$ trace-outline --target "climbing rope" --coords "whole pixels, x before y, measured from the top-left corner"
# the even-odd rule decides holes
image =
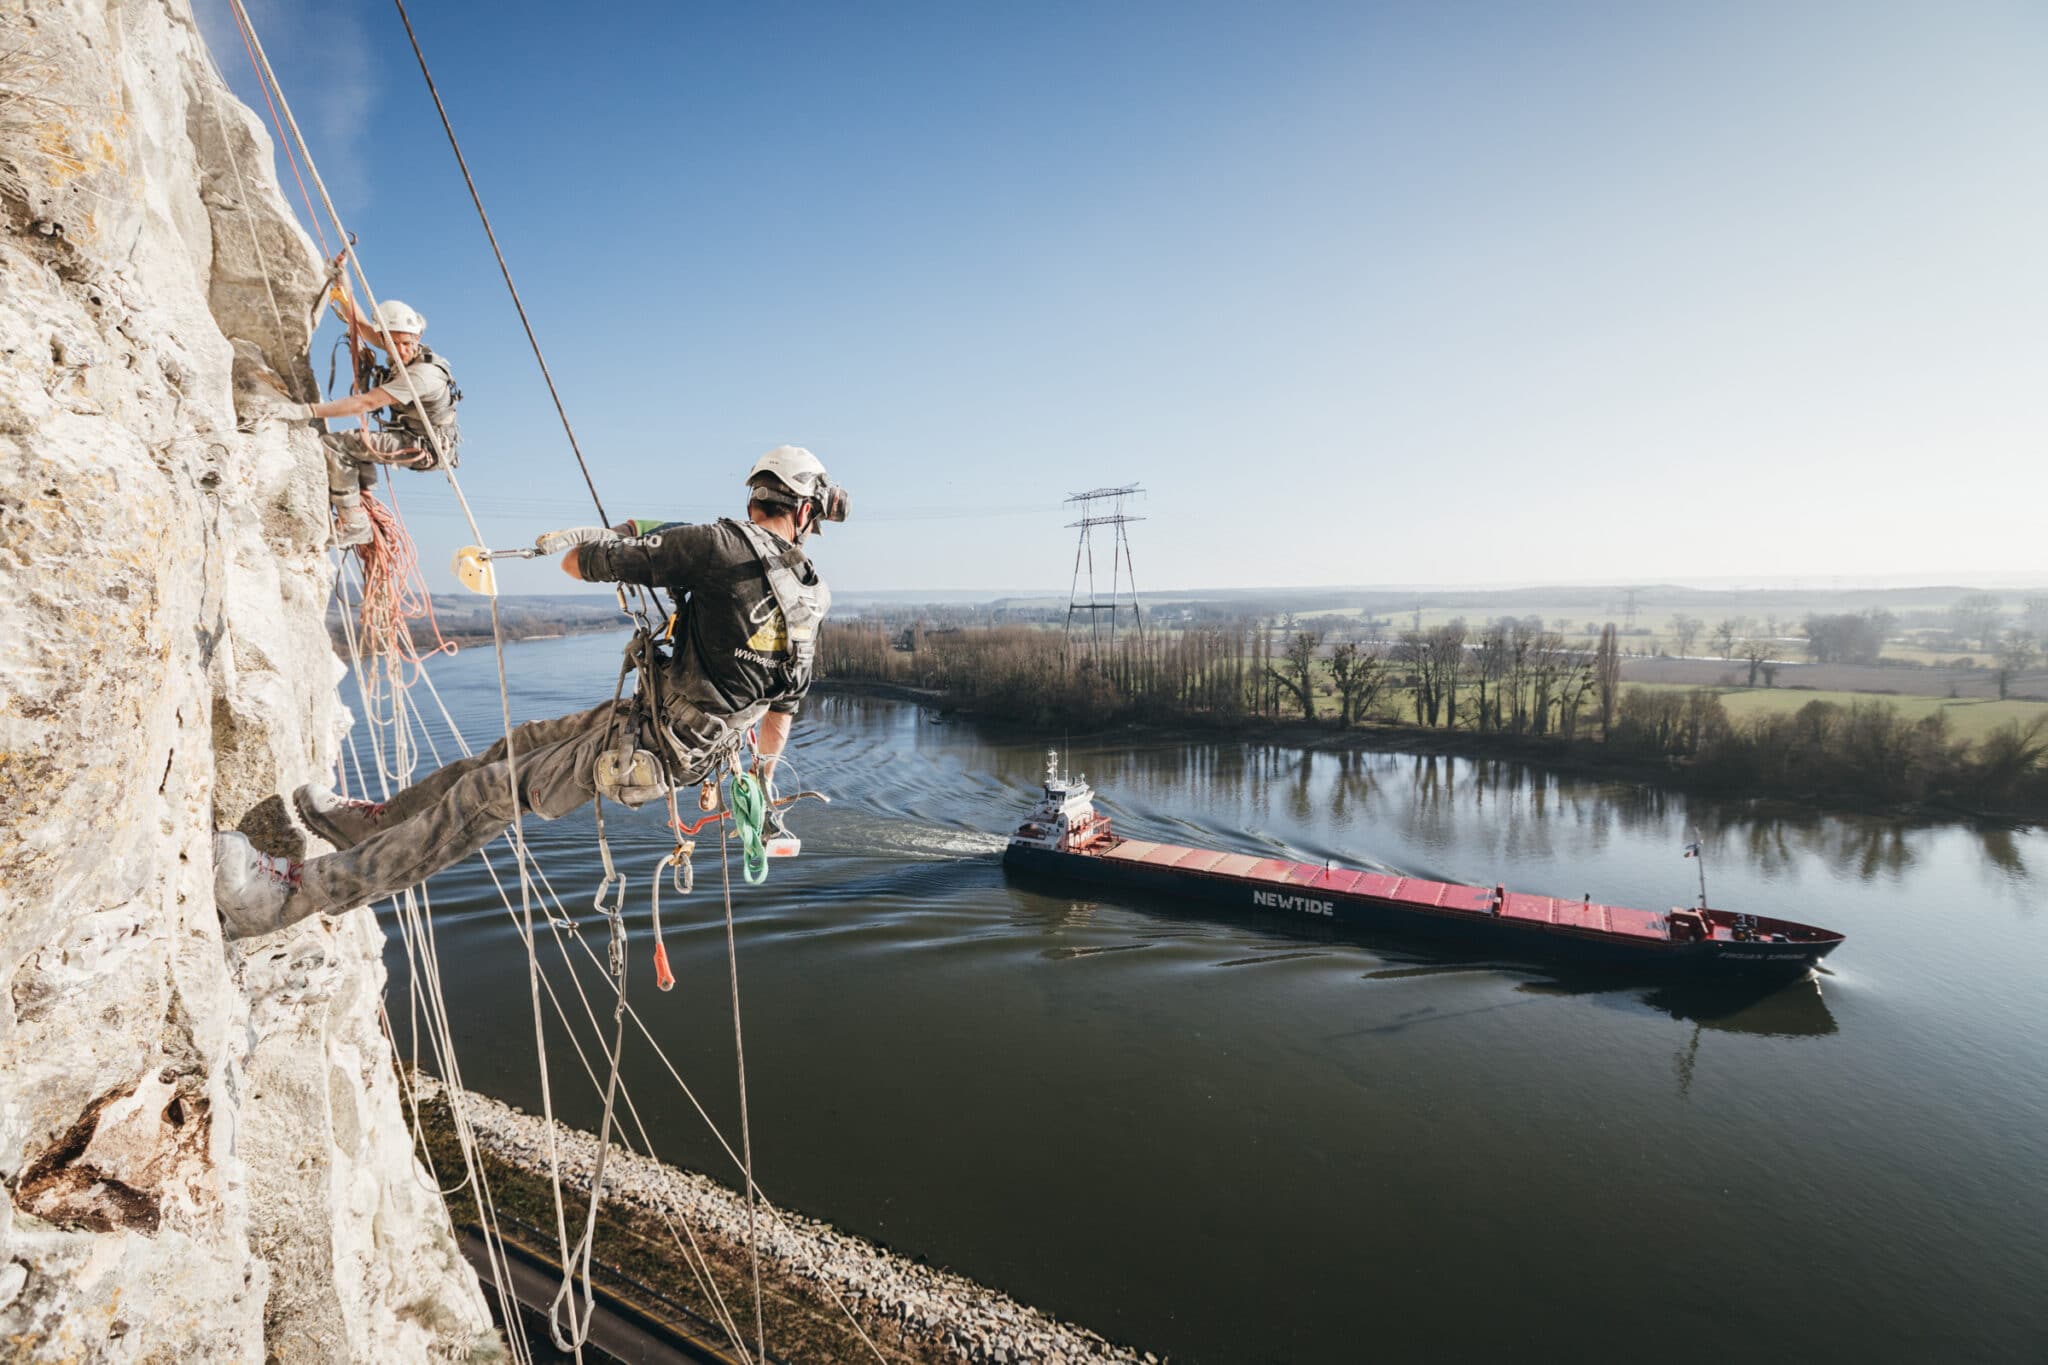
[[[743,1162],[747,1193],[748,1228],[757,1349],[762,1359],[766,1359],[755,1199],[746,1070],[745,1066],[728,847],[725,824],[721,823],[721,869],[724,898],[724,918],[729,970],[738,1092],[740,1107]],[[733,784],[736,790],[745,775],[736,774]]]
[[[526,858],[516,750],[505,664],[503,627],[496,597],[489,598],[505,741],[508,791],[513,812],[512,834],[520,856],[517,861],[521,898],[520,932],[528,956],[530,1000],[544,1116],[547,1121],[546,1144],[559,1250],[566,1268],[571,1259],[566,1214],[562,1200],[559,1144],[553,1127],[553,1099],[541,998],[541,975],[532,922],[533,891]],[[398,352],[378,312],[377,297],[278,80],[242,0],[228,0],[239,19],[261,81],[276,95],[273,112],[280,113],[342,244],[341,249],[361,286],[388,355]],[[486,543],[454,473],[450,451],[445,450],[416,393],[412,399],[413,410],[478,544]],[[560,1349],[573,1350],[580,1361],[582,1340],[556,1342]],[[593,1187],[593,1202],[600,1193]]]
[[[560,395],[497,239],[464,155],[402,0],[394,1],[426,84],[505,283],[601,521],[605,525],[611,524]]]
[[[441,1064],[453,1067],[454,1051],[441,994],[438,955],[433,947],[431,906],[425,886],[417,888],[424,930],[416,926],[408,931],[407,907],[411,904],[409,890],[404,898],[394,898],[393,906],[400,914],[401,932],[408,946],[410,993],[416,1008],[423,976],[435,1005],[429,1017],[439,1022],[429,1036],[438,1057],[448,1059]],[[686,1220],[680,1234],[665,1208],[656,1208],[683,1261],[713,1309],[713,1317],[722,1324],[742,1358],[749,1359],[737,1324],[733,1321],[704,1254]],[[562,936],[565,929],[574,934],[576,927],[563,910],[559,899],[536,862],[534,868],[545,895],[554,901],[555,913],[548,918],[558,953],[570,972],[570,977],[593,1033],[598,1031],[596,1015]],[[542,978],[548,999],[594,1089],[602,1088],[576,1030],[551,984]],[[471,752],[432,681],[430,673],[421,675],[445,726],[463,756]],[[620,1095],[639,1135],[641,1149],[654,1158],[656,1150],[630,1093],[621,1086]],[[416,725],[437,768],[445,762],[429,727],[422,724],[416,712],[400,718],[403,724]],[[517,925],[518,918],[493,861],[487,851],[482,858],[504,909]],[[460,1107],[462,1097],[451,1091],[448,1099],[460,1125],[467,1119]],[[460,1087],[459,1069],[441,1071],[453,1086]],[[359,681],[362,675],[360,656],[352,649],[352,659]],[[416,940],[423,943],[417,954],[411,949]],[[378,733],[374,728],[370,731],[373,744],[378,740]],[[354,759],[353,737],[349,739],[349,752]],[[419,1132],[415,1100],[414,1129]],[[488,1199],[487,1181],[482,1187],[484,1197]],[[480,1168],[470,1178],[481,1179]]]
[[[553,1123],[553,1105],[540,991],[545,984],[540,969],[533,923],[533,905],[535,900],[535,879],[547,884],[523,837],[523,823],[520,817],[517,747],[511,716],[503,631],[495,595],[491,599],[492,630],[502,718],[505,730],[505,759],[514,812],[509,841],[513,849],[520,884],[520,907],[515,917],[528,960],[531,1001],[540,1069],[543,1117],[547,1127],[549,1171],[554,1194],[557,1239],[564,1256],[565,1276],[573,1273],[577,1255],[581,1256],[585,1309],[579,1322],[570,1282],[566,1277],[555,1307],[559,1310],[567,1298],[570,1322],[568,1341],[563,1339],[558,1313],[550,1313],[557,1346],[573,1350],[580,1361],[583,1342],[588,1338],[591,1312],[594,1311],[594,1292],[590,1284],[591,1246],[602,1192],[604,1154],[607,1151],[615,1098],[624,1097],[638,1125],[638,1117],[620,1079],[624,1019],[629,1015],[706,1122],[711,1122],[703,1109],[647,1029],[646,1023],[631,1009],[626,996],[625,928],[623,923],[624,877],[618,878],[620,885],[616,901],[610,907],[601,906],[605,890],[617,874],[611,864],[609,848],[604,844],[600,825],[600,849],[604,857],[606,883],[599,889],[600,908],[605,908],[611,929],[609,972],[617,998],[614,1012],[614,1042],[605,1052],[610,1074],[605,1087],[605,1128],[601,1131],[600,1153],[591,1182],[589,1210],[583,1238],[574,1252],[569,1249],[562,1195],[560,1158]],[[738,1072],[742,1122],[742,1155],[735,1157],[744,1172],[748,1200],[749,1248],[754,1290],[756,1352],[765,1360],[765,1331],[760,1293],[759,1238],[755,1215],[757,1202],[766,1205],[754,1180],[741,1022],[738,971],[726,834],[721,824],[721,868],[724,882],[726,939],[735,1028],[735,1064]],[[303,156],[307,171],[343,244],[342,254],[360,282],[376,319],[377,300],[354,248],[354,239],[348,234],[315,164],[310,150],[259,41],[241,0],[229,0],[253,63],[257,67],[266,102],[271,104],[273,121],[278,121],[279,112],[292,137],[284,144],[303,195],[306,194],[305,180],[298,176],[298,159],[290,156],[293,142]],[[560,416],[573,453],[601,517],[609,521],[561,399],[536,338],[401,0],[395,2],[531,346]],[[742,816],[735,815],[735,826],[740,830],[749,883],[757,883],[766,875],[765,850],[762,843],[762,823],[765,815],[765,795],[752,780],[744,777],[734,780],[735,805],[746,800],[751,823],[742,823]],[[485,542],[452,465],[416,396],[411,403],[477,543]],[[544,912],[549,898],[555,905],[555,913],[545,916],[566,959],[566,948],[561,947],[561,930],[566,926],[594,963],[596,958],[575,928],[574,922],[561,909],[559,898],[549,886],[541,899]],[[621,607],[651,633],[652,625],[648,614],[650,599],[636,589],[634,606],[629,606],[623,587],[618,592]],[[440,1017],[429,1037],[437,1035],[445,1047],[437,1045],[435,1050],[444,1053],[444,1065],[453,1065],[452,1032],[446,1026],[445,1006],[429,1012]],[[404,700],[403,689],[394,689],[391,719],[395,724],[394,734],[410,732],[412,714]],[[839,1305],[864,1343],[880,1359],[879,1352],[842,1301]],[[720,1300],[721,1315],[724,1316],[736,1346],[745,1355],[735,1327]],[[666,974],[666,956],[656,932],[658,975]],[[376,325],[387,351],[395,352],[388,330],[379,318]],[[510,899],[492,867],[492,877],[509,914],[512,912]],[[409,914],[418,914],[418,904],[411,889],[403,896]],[[306,197],[324,251],[326,234],[319,230],[319,212],[313,211],[310,194]],[[416,653],[411,656],[417,676],[427,678],[423,662]],[[432,919],[427,915],[422,926],[426,944],[432,941]],[[428,963],[427,968],[436,983],[433,995],[438,995],[438,961]],[[551,986],[546,987],[549,999],[559,1015],[563,1014]],[[595,1074],[576,1043],[579,1058],[595,1082]],[[410,633],[402,623],[392,630],[393,637]],[[481,1188],[480,1164],[469,1178]],[[440,707],[452,733],[457,733],[444,705]],[[683,868],[684,890],[689,880],[686,856]],[[734,1153],[722,1136],[718,1138],[730,1157]],[[380,782],[386,761],[379,755]],[[420,900],[424,900],[426,890],[418,888]],[[465,1162],[468,1163],[470,1148],[465,1145]],[[646,1138],[644,1126],[641,1126],[643,1142]],[[436,704],[440,705],[438,693],[434,693]],[[270,102],[273,89],[277,100]],[[516,1313],[507,1313],[508,1322]],[[578,993],[583,991],[578,977]],[[751,828],[751,847],[747,830]],[[751,796],[741,796],[742,789]]]
[[[499,1303],[499,1319],[506,1324],[515,1362],[531,1362],[532,1354],[524,1335],[523,1317],[511,1287],[509,1256],[505,1250],[496,1207],[462,1094],[460,1075],[432,937],[431,916],[419,913],[427,894],[424,885],[393,900],[408,960],[409,1003],[413,1011],[414,1039],[418,1041],[422,982],[427,986],[428,1035],[440,1075],[449,1081],[449,1108],[465,1170],[464,1184],[471,1189]],[[359,695],[367,695],[368,682],[345,599],[341,616]],[[380,785],[388,798],[390,785],[381,728],[372,723],[367,729]],[[369,791],[352,733],[347,742],[359,789]],[[417,1100],[413,1100],[413,1126],[420,1150],[426,1151],[418,1117]],[[430,965],[424,974],[420,969],[422,940]],[[395,716],[406,735],[411,731],[402,710]],[[337,564],[337,592],[342,591],[346,576]],[[410,778],[409,768],[398,780]]]

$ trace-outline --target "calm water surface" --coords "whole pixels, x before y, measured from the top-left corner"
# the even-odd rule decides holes
[[[1262,744],[1091,741],[1073,751],[1126,834],[1663,908],[1691,897],[1686,831],[1704,830],[1715,902],[1833,926],[1850,936],[1821,978],[1766,991],[1698,990],[1577,977],[1262,919],[1011,886],[997,862],[1003,836],[1036,793],[1043,745],[1002,743],[895,703],[819,697],[799,724],[794,777],[835,799],[799,808],[806,856],[735,892],[756,1175],[777,1201],[975,1277],[1139,1347],[1193,1360],[1467,1359],[1482,1354],[1673,1360],[2048,1360],[2048,835],[1852,818],[1758,819],[1737,807],[1497,763],[1385,754],[1308,755]],[[648,877],[667,844],[656,816],[618,812],[607,822],[634,885],[631,996],[715,1119],[738,1132],[724,938],[714,856],[701,856],[697,894],[662,903],[677,989],[656,993],[646,934]],[[478,862],[432,883],[448,1002],[468,1083],[531,1109],[539,1103],[525,953]],[[589,637],[519,646],[510,655],[518,718],[562,712],[610,695],[617,641]],[[629,1049],[625,1077],[664,1158],[735,1180],[731,1166],[645,1044]],[[528,829],[544,866],[603,954],[588,815]],[[488,650],[437,664],[434,681],[472,739],[500,732]],[[550,1032],[558,1113],[595,1128],[596,1095],[558,1025]],[[393,931],[391,1014],[405,1031],[407,967]],[[575,1006],[570,969],[544,938],[550,981]],[[575,952],[584,989],[602,994],[598,973]]]

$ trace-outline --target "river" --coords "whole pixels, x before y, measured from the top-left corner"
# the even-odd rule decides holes
[[[1682,843],[1701,830],[1714,903],[1816,922],[1849,936],[1818,978],[1767,990],[1689,989],[1579,976],[1164,903],[1013,887],[998,864],[1004,835],[1035,796],[1045,745],[1001,741],[899,703],[821,695],[808,704],[782,785],[825,789],[833,804],[797,808],[805,855],[734,891],[755,1174],[777,1201],[989,1283],[1139,1348],[1200,1361],[1511,1358],[2048,1360],[2048,833],[1843,816],[1761,817],[1735,805],[1495,761],[1091,737],[1071,749],[1124,834],[1662,908],[1697,891]],[[656,813],[607,810],[617,858],[634,878],[630,994],[697,1095],[736,1135],[738,1106],[716,846],[699,855],[696,893],[662,901],[677,989],[656,992],[646,931],[648,877],[668,843]],[[540,1104],[525,951],[476,860],[431,883],[447,1000],[467,1083],[534,1111]],[[616,639],[586,637],[517,645],[508,653],[517,718],[576,710],[611,694]],[[628,1047],[624,1076],[664,1158],[739,1182],[678,1088],[643,1044]],[[588,814],[526,828],[539,859],[604,953]],[[440,694],[479,744],[500,733],[496,677],[488,649],[433,664]],[[549,1037],[558,1114],[595,1129],[599,1103],[558,1026]],[[407,1037],[407,966],[392,928],[390,1012]],[[574,1007],[569,974],[549,944],[542,962]]]

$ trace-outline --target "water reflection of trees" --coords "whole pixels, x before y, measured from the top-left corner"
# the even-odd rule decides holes
[[[1709,852],[1737,856],[1767,874],[1782,873],[1816,856],[1868,880],[1900,876],[1916,864],[1921,831],[1895,820],[1758,809],[1637,784],[1552,772],[1502,760],[1475,761],[1420,754],[1408,760],[1408,803],[1394,806],[1406,835],[1427,846],[1458,844],[1486,849],[1509,860],[1548,860],[1559,854],[1566,839],[1574,853],[1600,853],[1620,834],[1671,840],[1675,849],[1697,828]],[[2007,831],[1983,831],[1986,852],[2002,867],[2025,871],[2017,846]],[[1384,804],[1392,805],[1397,794],[1388,792]]]
[[[2028,870],[2012,830],[2003,826],[1978,830],[1979,839],[1987,859],[2000,870],[2018,877],[2024,877]]]

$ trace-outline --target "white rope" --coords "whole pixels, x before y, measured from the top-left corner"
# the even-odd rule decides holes
[[[728,821],[721,820],[719,824],[726,942],[727,946],[745,1177],[746,1183],[750,1257],[754,1297],[757,1347],[765,1360],[765,1339],[762,1309],[758,1239],[755,1226],[756,1204],[751,1145],[746,1072],[741,1027],[741,1012],[729,863]]]
[[[472,1191],[500,1308],[515,1362],[532,1362],[532,1351],[525,1335],[523,1316],[513,1288],[509,1255],[504,1248],[497,1209],[463,1100],[452,1091],[448,1097],[451,1119],[464,1162],[466,1182]],[[440,999],[437,961],[429,984],[429,1044],[437,1056],[442,1075],[455,1084],[460,1074],[444,1000]],[[345,589],[346,573],[338,564],[335,583],[359,697],[365,695],[365,676]],[[377,726],[367,726],[378,768],[380,791],[388,797],[390,788],[385,784],[382,735]],[[399,920],[410,968],[417,961],[413,937],[402,909]],[[420,973],[409,969],[409,992],[415,1011],[419,1005]],[[359,786],[363,783],[362,767],[351,736],[348,743]],[[422,1136],[415,1099],[412,1118],[416,1136]]]
[[[544,1118],[548,1121],[547,1148],[559,1251],[568,1275],[570,1247],[560,1184],[560,1152],[553,1126],[553,1099],[541,1002],[540,971],[532,927],[531,885],[527,875],[514,737],[505,667],[503,630],[495,594],[490,607],[506,746],[507,779],[513,812],[512,833],[519,856],[518,866],[521,897],[521,936],[528,954],[530,999]],[[293,113],[242,0],[229,0],[252,41],[252,49],[302,156],[308,172],[368,300],[373,320],[389,355],[398,356],[397,348],[377,311],[379,303]],[[465,500],[448,452],[415,391],[410,401],[477,543],[485,540]],[[570,1303],[571,1332],[565,1341],[552,1314],[550,1326],[557,1348],[572,1351],[580,1363],[594,1308],[594,1295],[586,1273],[585,1290],[590,1306],[580,1323]]]
[[[538,874],[540,869],[524,839],[516,764],[516,745],[510,711],[509,690],[505,660],[505,643],[500,615],[494,594],[490,602],[495,659],[501,706],[501,714],[505,731],[507,775],[513,801],[513,817],[510,835],[519,875],[521,897],[517,923],[521,939],[528,958],[530,1000],[535,1027],[536,1052],[539,1064],[539,1076],[542,1094],[543,1116],[548,1128],[547,1143],[550,1182],[553,1191],[557,1241],[562,1252],[566,1277],[571,1258],[568,1242],[565,1211],[561,1193],[560,1153],[554,1129],[552,1091],[541,1005],[542,986],[546,983],[540,969],[532,920],[533,887],[530,872]],[[371,317],[388,353],[396,355],[396,348],[384,323],[377,315],[378,301],[359,258],[354,250],[353,243],[318,171],[309,146],[298,125],[254,27],[241,0],[229,0],[251,41],[252,49],[261,69],[261,74],[276,95],[279,107],[304,160],[321,200],[343,243],[343,251],[359,282],[370,305]],[[779,1217],[754,1179],[752,1170],[750,1132],[745,1100],[745,1080],[743,1050],[740,1045],[739,1011],[736,950],[729,890],[729,867],[727,873],[728,892],[726,900],[726,919],[729,965],[731,976],[735,1016],[736,1063],[739,1071],[742,1101],[742,1141],[745,1152],[744,1157],[735,1157],[744,1174],[749,1205],[749,1232],[750,1250],[753,1260],[756,1318],[756,1345],[765,1355],[762,1304],[759,1288],[759,1258],[758,1237],[754,1228],[754,1212],[756,1200],[774,1216]],[[586,1304],[585,1314],[579,1323],[574,1307],[573,1297],[570,1301],[571,1334],[568,1341],[563,1340],[551,1313],[551,1328],[555,1328],[556,1345],[562,1349],[574,1351],[578,1360],[582,1358],[582,1346],[587,1339],[591,1323],[591,1315],[595,1312],[594,1291],[590,1283],[589,1230],[594,1228],[596,1213],[601,1197],[602,1155],[600,1155],[596,1176],[592,1181],[590,1211],[583,1252],[583,1273]],[[485,539],[477,523],[473,512],[454,472],[451,453],[443,449],[438,430],[428,417],[419,396],[415,393],[411,399],[413,409],[429,444],[436,454],[438,465],[444,473],[465,519],[478,544],[485,543]],[[438,961],[429,964],[429,1016],[435,1026],[430,1029],[430,1045],[434,1045],[437,1052],[445,1052],[445,1062],[453,1065],[452,1031],[448,1026],[444,1000],[440,996],[438,985]],[[630,1015],[641,1032],[655,1048],[664,1065],[680,1084],[681,1080],[672,1063],[654,1040],[644,1021],[625,999],[624,971],[620,970],[614,974],[613,987],[619,997],[617,1017],[622,1031],[624,1016]],[[611,1072],[606,1109],[606,1130],[609,1130],[611,1108],[609,1094],[611,1088],[623,1088],[619,1076],[623,1037],[621,1032],[613,1047],[606,1049]],[[413,756],[407,752],[409,733],[394,734],[393,758],[403,764],[402,771],[409,775],[412,765],[408,760]],[[825,1287],[845,1314],[855,1331],[879,1360],[882,1356],[847,1307],[826,1284]],[[729,1155],[733,1155],[730,1145],[718,1131],[694,1096],[685,1084],[683,1089]],[[419,914],[419,906],[409,890],[405,896],[401,920]],[[563,921],[569,924],[578,943],[595,963],[595,954],[563,910]],[[364,685],[359,667],[358,682],[359,692],[363,697],[366,710],[370,709],[372,693]],[[393,686],[394,720],[403,711],[404,703],[396,698],[404,692],[402,688]],[[431,944],[433,936],[431,914],[423,918],[427,942]],[[479,1163],[473,1171],[480,1191],[487,1187]],[[470,1162],[472,1134],[464,1140],[465,1163]],[[552,987],[548,985],[547,994],[561,1016],[559,1000],[554,997]],[[383,779],[386,762],[379,747],[380,783]],[[458,1135],[467,1127],[466,1119],[458,1117]],[[497,885],[509,911],[509,897],[504,896],[502,884]],[[454,733],[453,717],[448,717],[444,706],[443,713]],[[439,705],[440,699],[429,682],[429,687]],[[735,1344],[744,1352],[744,1347],[740,1345],[734,1332]],[[554,897],[557,909],[561,909],[559,897]],[[494,867],[492,873],[494,884],[498,883]],[[451,1096],[451,1113],[457,1109]],[[600,1153],[609,1145],[601,1141]],[[792,1238],[799,1247],[803,1247],[801,1240]],[[579,994],[581,994],[580,978],[577,978]],[[555,921],[551,918],[549,927],[554,928]],[[624,605],[624,595],[621,589],[621,604]],[[420,672],[423,677],[426,671],[422,665]],[[351,649],[355,648],[351,631]],[[568,1282],[565,1277],[564,1290],[568,1289]],[[450,1075],[451,1084],[455,1084],[455,1077]],[[629,1111],[633,1107],[628,1096]],[[647,1138],[642,1127],[643,1142]],[[495,1208],[491,1215],[495,1222]],[[580,1042],[577,1049],[581,1058]],[[586,1070],[590,1069],[585,1058]],[[637,1111],[634,1118],[638,1125]],[[566,961],[566,949],[562,949]],[[653,1149],[649,1143],[650,1156]],[[562,1301],[558,1295],[557,1305]],[[553,895],[551,886],[548,895]],[[557,932],[559,949],[559,930]]]
[[[816,1283],[843,1313],[852,1329],[877,1360],[887,1359],[861,1326],[857,1317],[825,1277],[823,1264],[807,1242],[787,1222],[773,1200],[749,1175],[747,1165],[677,1068],[639,1011],[628,1001],[625,1013],[734,1167],[749,1181],[747,1186],[770,1221],[786,1234],[789,1242],[817,1275]],[[568,914],[561,899],[529,847],[525,855],[533,861],[533,870],[545,900],[552,900],[556,918],[550,918],[551,925],[564,927],[601,978],[605,979],[604,967],[578,925]],[[423,667],[419,673],[444,723],[466,757],[471,751],[428,672]],[[629,1088],[622,1091],[641,1134],[643,1146],[651,1158],[659,1159],[632,1104]],[[510,905],[487,853],[483,857],[509,913]],[[581,993],[581,980],[572,967],[572,977]],[[745,1348],[735,1333],[734,1347],[744,1352]],[[595,1030],[595,1014],[585,1001]]]
[[[686,1218],[683,1222],[683,1233],[688,1239],[687,1248],[665,1206],[656,1209],[707,1301],[714,1305],[715,1316],[744,1360],[751,1360],[740,1331],[716,1285],[707,1256],[699,1246]],[[561,935],[565,927],[573,934],[579,929],[567,913],[535,857],[532,868],[543,889],[544,898],[553,898],[556,913],[547,917],[549,928],[592,1028],[615,1076],[619,1073],[617,1049],[605,1049],[596,1014]],[[542,978],[550,1001],[594,1089],[603,1094],[607,1084],[599,1082],[583,1048],[579,1037],[551,983]],[[474,755],[429,677],[422,669],[421,674],[451,736],[465,758]],[[631,1095],[621,1082],[620,1095],[640,1136],[641,1146],[651,1160],[659,1160],[655,1147]],[[480,856],[507,913],[512,914],[511,902],[487,849]],[[420,726],[436,766],[442,766],[442,756],[429,728]],[[438,971],[438,961],[431,970]]]

